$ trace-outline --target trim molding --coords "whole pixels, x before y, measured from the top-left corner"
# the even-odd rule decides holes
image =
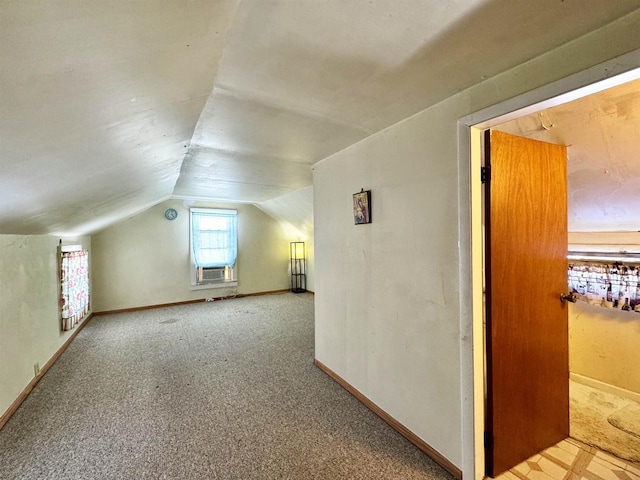
[[[392,417],[345,380],[328,367],[318,360],[314,358],[314,364],[364,405],[377,415],[394,429],[458,480],[462,480],[462,471],[436,450],[421,439],[411,431]]]
[[[640,403],[640,393],[625,389],[599,380],[576,373],[570,372],[569,377],[572,381],[616,395]]]
[[[204,302],[207,300],[204,298],[199,299],[183,301],[151,305],[118,309],[100,311],[95,313],[95,315],[102,315],[123,313],[127,313],[141,311],[151,309],[167,307],[183,305]],[[219,298],[215,298],[212,300],[218,300],[223,299],[220,297]]]
[[[287,289],[283,289],[268,291],[259,292],[244,294],[239,294],[232,297],[224,297],[220,299],[234,298],[238,298],[255,296],[259,296],[286,293],[291,291],[288,287]]]
[[[1,430],[31,392],[33,389],[44,376],[49,369],[67,348],[77,335],[91,319],[95,315],[92,311],[82,322],[78,324],[71,334],[46,363],[41,368],[39,372],[27,385],[5,412],[0,417],[0,430]]]
[[[107,310],[93,313],[96,315],[101,315],[123,313],[127,313],[151,309],[175,306],[197,303],[203,302],[207,302],[207,298],[209,298],[208,302],[216,301],[254,296],[258,296],[285,293],[290,291],[290,289],[283,289],[281,290],[277,290],[258,292],[243,294],[238,294],[222,297],[210,297],[191,300],[143,306],[126,308],[122,309]]]

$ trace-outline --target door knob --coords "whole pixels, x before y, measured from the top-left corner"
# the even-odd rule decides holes
[[[563,303],[567,302],[576,303],[577,299],[577,295],[575,293],[571,292],[572,293],[564,294],[564,293],[560,295],[561,302]]]

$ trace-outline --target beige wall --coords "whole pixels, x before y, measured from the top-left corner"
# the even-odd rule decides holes
[[[570,372],[584,376],[606,384],[640,394],[640,376],[637,369],[640,364],[640,313],[628,312],[577,302],[569,307],[569,336]]]
[[[304,241],[306,245],[306,273],[307,289],[311,291],[315,290],[314,277],[315,266],[314,251],[314,230],[313,207],[313,187],[309,186],[258,204],[259,208],[277,220],[281,226],[286,237],[291,241]]]
[[[569,312],[570,340],[570,372],[587,377],[604,383],[640,394],[640,376],[637,371],[637,365],[640,365],[640,313],[626,312],[578,302],[570,305]],[[623,251],[640,252],[640,232],[570,232],[569,237],[569,250],[616,252]]]
[[[58,290],[59,277],[58,268],[57,248],[60,238],[46,235],[31,236],[11,235],[0,235],[0,340],[0,415],[4,413],[34,377],[34,364],[38,363],[41,368],[56,352],[74,331],[62,332],[59,309]],[[64,239],[63,244],[81,244],[87,249],[91,250],[91,242],[89,236],[76,239]]]
[[[640,40],[634,33],[640,22],[637,13],[450,98],[314,165],[314,183],[316,322],[316,357],[461,469],[465,478],[482,478],[482,471],[473,464],[480,454],[474,450],[473,406],[472,323],[469,318],[468,298],[460,298],[461,284],[469,291],[471,270],[469,250],[471,231],[469,220],[469,159],[458,153],[458,119],[640,47]],[[365,226],[352,225],[350,195],[363,188],[372,190],[373,223]],[[591,74],[591,81],[612,74],[611,68]],[[590,80],[583,78],[581,85],[563,82],[566,91],[584,85]],[[631,66],[616,63],[623,71]]]
[[[204,290],[190,290],[189,243],[189,211],[182,200],[169,200],[100,232],[93,236],[94,311],[104,311],[215,297],[285,289],[289,288],[288,261],[289,241],[276,221],[252,205],[242,204],[198,203],[191,206],[238,209],[239,241],[237,268],[239,286]],[[179,218],[170,222],[163,217],[166,208],[176,208]]]

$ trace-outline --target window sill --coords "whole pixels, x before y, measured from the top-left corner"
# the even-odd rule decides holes
[[[215,289],[229,287],[238,287],[238,281],[228,281],[226,282],[221,282],[202,284],[195,284],[190,285],[190,290],[200,290]]]

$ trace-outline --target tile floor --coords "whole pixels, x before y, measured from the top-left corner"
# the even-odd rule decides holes
[[[634,463],[623,460],[571,438],[567,439],[537,454],[496,478],[500,480],[635,480],[640,480],[640,463]]]

